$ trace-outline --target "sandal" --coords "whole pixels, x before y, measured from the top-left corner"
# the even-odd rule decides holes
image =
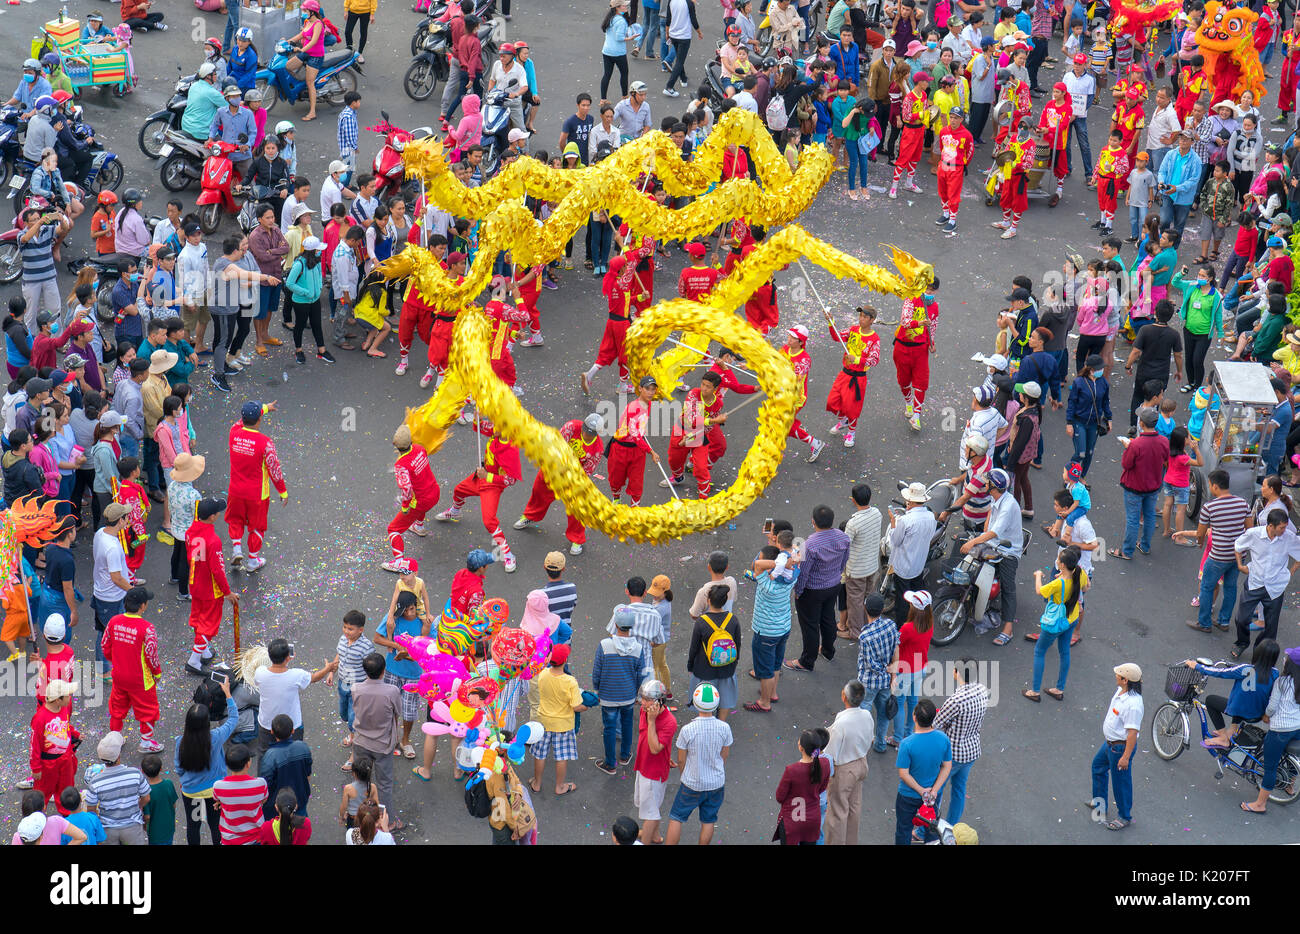
[[[556,790],[556,796],[563,796],[577,790],[576,784],[569,782],[564,785],[563,787]]]
[[[346,748],[349,747],[353,744],[353,739],[352,735],[348,735],[350,736],[345,737],[341,743],[342,746]]]
[[[1239,806],[1244,811],[1249,813],[1260,814],[1266,813],[1266,809],[1258,809],[1247,802],[1241,802]]]
[[[742,705],[744,709],[751,712],[761,712],[766,713],[771,712],[771,708],[762,706],[756,701]]]
[[[417,756],[413,745],[409,743],[405,743],[402,747],[402,753],[405,758],[412,760]]]
[[[1081,640],[1081,636],[1076,635],[1072,639],[1070,643],[1071,647],[1077,645]]]
[[[1206,256],[1202,255],[1194,260],[1193,263],[1195,265],[1199,265],[1207,263],[1208,259]]]
[[[1006,646],[1012,639],[1012,635],[1004,632],[1000,632],[993,641],[993,644],[997,646]]]
[[[367,356],[374,358],[384,358],[388,355],[382,351],[378,351],[371,349],[373,350],[367,350]]]
[[[422,781],[427,782],[431,781],[431,775],[427,777],[421,773],[422,766],[417,766],[412,768],[412,772]]]
[[[342,764],[341,771],[346,772],[351,772],[353,769],[352,758],[350,757],[346,762]]]
[[[1041,703],[1041,694],[1036,693],[1028,689],[1022,690],[1022,696],[1031,701],[1037,703]]]
[[[788,660],[783,662],[782,666],[783,668],[795,671],[807,672],[811,670],[803,666],[796,660]]]
[[[1120,549],[1116,548],[1107,549],[1107,554],[1112,557],[1122,560],[1128,561],[1131,560],[1131,556],[1124,555]]]
[[[1118,817],[1104,823],[1107,829],[1114,831],[1119,831],[1124,829],[1133,822],[1130,820],[1125,820]]]
[[[1044,693],[1056,700],[1063,701],[1064,696],[1064,692],[1058,689],[1047,689]]]

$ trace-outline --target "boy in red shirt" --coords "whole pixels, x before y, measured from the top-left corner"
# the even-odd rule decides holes
[[[797,411],[802,410],[807,398],[807,388],[811,365],[811,358],[805,348],[809,335],[808,330],[801,324],[788,329],[786,342],[779,351],[787,360],[792,367],[801,392],[800,403]],[[810,444],[810,453],[807,459],[809,463],[815,462],[826,444],[810,434],[797,417],[793,420],[788,436]]]
[[[272,485],[279,494],[282,504],[287,504],[287,488],[274,442],[257,428],[264,414],[277,410],[275,401],[264,406],[259,400],[244,402],[241,412],[241,421],[232,426],[229,433],[230,475],[226,520],[232,545],[232,565],[251,572],[262,568],[267,561],[258,555],[268,526],[268,509]],[[246,527],[248,531],[249,552],[247,560],[243,558],[242,541]]]
[[[127,526],[119,533],[126,556],[126,562],[133,583],[143,583],[144,579],[135,575],[144,562],[146,546],[149,536],[146,527],[146,522],[149,511],[149,502],[144,489],[138,482],[140,475],[139,458],[129,455],[118,460],[118,469],[121,476],[114,492],[114,501],[124,506],[130,511]]]
[[[935,276],[927,293],[922,297],[905,300],[903,315],[893,337],[893,358],[900,390],[905,400],[905,415],[913,431],[920,431],[920,410],[924,401],[929,381],[929,355],[935,352],[934,330],[938,315],[937,302],[933,294],[939,290],[939,278]]]
[[[113,616],[105,628],[102,643],[103,656],[114,672],[108,706],[110,731],[121,732],[128,712],[133,710],[139,726],[141,738],[140,749],[141,753],[157,753],[164,747],[154,739],[154,729],[160,715],[156,689],[157,679],[161,672],[156,631],[153,625],[142,617],[153,594],[142,587],[133,587],[123,598],[124,613]]]
[[[657,465],[661,460],[645,437],[644,431],[649,422],[650,404],[658,388],[657,379],[647,374],[640,381],[636,396],[625,408],[618,428],[610,442],[607,458],[612,501],[619,502],[625,484],[631,506],[639,506],[643,491],[645,460],[647,453]]]
[[[664,840],[658,833],[662,806],[671,770],[672,743],[678,722],[667,704],[669,695],[663,682],[651,679],[642,684],[639,691],[639,723],[634,771],[635,775],[633,800],[638,809],[638,818],[643,822],[639,838],[643,844],[660,844]]]
[[[413,443],[409,428],[403,424],[397,430],[392,441],[398,455],[394,468],[399,492],[398,513],[386,528],[393,557],[381,565],[386,571],[399,572],[404,566],[404,542],[402,534],[408,529],[421,538],[427,535],[424,524],[425,515],[440,499],[440,489],[430,465],[425,447]]]
[[[538,304],[544,266],[538,265],[530,267],[519,267],[515,269],[513,276],[516,300],[527,313],[525,332],[520,344],[525,347],[542,346],[544,342],[540,326],[540,315]]]
[[[1097,188],[1098,205],[1101,216],[1099,223],[1092,226],[1100,228],[1103,237],[1109,236],[1112,231],[1118,196],[1123,189],[1129,170],[1129,156],[1124,146],[1122,130],[1116,129],[1111,131],[1108,144],[1099,154],[1094,174]]]
[[[521,480],[521,463],[518,448],[496,436],[494,426],[489,420],[482,420],[476,427],[479,432],[490,439],[485,448],[482,462],[476,471],[453,488],[452,505],[435,516],[439,521],[459,522],[466,498],[479,497],[482,520],[500,554],[504,569],[508,573],[516,570],[516,561],[505,538],[497,515],[501,494],[507,487]]]
[[[60,796],[63,789],[76,784],[77,759],[76,750],[81,741],[80,733],[71,725],[69,715],[75,685],[68,681],[55,680],[46,685],[46,696],[30,722],[29,764],[32,772],[34,789],[42,794],[44,802],[53,798],[61,816],[70,813],[61,805]]]

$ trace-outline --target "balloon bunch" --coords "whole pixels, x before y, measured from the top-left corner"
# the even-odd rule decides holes
[[[437,642],[442,651],[458,656],[463,656],[469,653],[474,643],[480,641],[490,641],[502,627],[508,618],[509,608],[507,601],[501,598],[488,598],[472,613],[467,615],[451,608],[450,601],[445,604],[438,623]]]
[[[428,637],[399,634],[393,640],[402,647],[421,668],[421,675],[413,685],[407,685],[405,689],[417,694],[430,704],[441,702],[443,698],[453,696],[461,684],[470,678],[470,672],[458,653],[445,651],[440,641]]]

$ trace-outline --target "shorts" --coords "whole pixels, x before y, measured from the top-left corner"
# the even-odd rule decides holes
[[[772,679],[779,671],[782,663],[789,631],[779,636],[765,636],[757,633],[753,635],[751,642],[752,659],[754,672],[759,680]]]
[[[419,679],[413,678],[405,678],[387,671],[383,674],[385,683],[397,686],[401,692],[401,714],[404,721],[415,722],[419,717],[422,704],[420,696],[414,692],[404,690],[405,685],[413,683]]]
[[[679,787],[670,810],[670,819],[679,822],[686,822],[698,806],[701,824],[715,824],[724,798],[725,787],[707,791],[697,791],[681,783]]]
[[[734,672],[731,677],[724,679],[707,681],[718,690],[720,698],[719,708],[733,710],[738,707],[738,684],[737,677]],[[696,687],[705,680],[692,675],[690,685],[690,690],[692,697]]]
[[[205,326],[211,322],[211,316],[205,299],[198,306],[182,303],[180,316],[190,336],[196,335],[199,326]]]
[[[302,55],[301,57],[305,66],[313,68],[318,71],[322,68],[324,60],[324,55]]]
[[[1200,223],[1200,239],[1203,241],[1212,241],[1216,242],[1221,241],[1224,237],[1228,226],[1215,223],[1209,216],[1203,216]]]
[[[633,802],[637,809],[638,820],[652,820],[657,821],[661,819],[661,809],[666,792],[667,782],[648,779],[640,773],[636,773],[634,783]]]
[[[1177,487],[1165,481],[1162,488],[1162,497],[1172,497],[1175,505],[1187,505],[1189,501],[1190,486]]]
[[[540,740],[533,744],[532,749],[533,755],[536,760],[545,760],[551,752],[557,761],[565,760],[569,761],[577,759],[576,734],[574,730],[560,732],[546,731]]]

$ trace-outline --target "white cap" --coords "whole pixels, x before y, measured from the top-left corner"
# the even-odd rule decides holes
[[[48,616],[43,628],[43,635],[47,641],[60,642],[65,638],[67,631],[66,621],[63,615],[57,613],[53,613]]]
[[[896,49],[896,42],[891,38],[885,40],[882,44],[882,48]]]
[[[39,811],[28,815],[19,822],[17,828],[17,833],[21,840],[32,843],[40,839],[44,831],[47,820],[45,814]]]
[[[512,143],[528,139],[530,134],[526,131],[518,128],[512,128],[508,134],[508,142]]]
[[[912,606],[920,610],[924,610],[930,606],[932,601],[930,592],[924,590],[914,591],[909,590],[904,592],[903,599]]]
[[[340,160],[334,160],[329,164],[328,169],[329,174],[341,173],[347,170],[347,164]]]
[[[291,216],[293,221],[295,221],[306,214],[315,213],[314,209],[303,203],[295,205]]]
[[[597,433],[604,427],[604,420],[600,414],[592,413],[584,418],[583,425],[587,430]]]
[[[317,252],[323,250],[324,244],[319,238],[313,236],[305,239],[301,247],[305,251]]]

